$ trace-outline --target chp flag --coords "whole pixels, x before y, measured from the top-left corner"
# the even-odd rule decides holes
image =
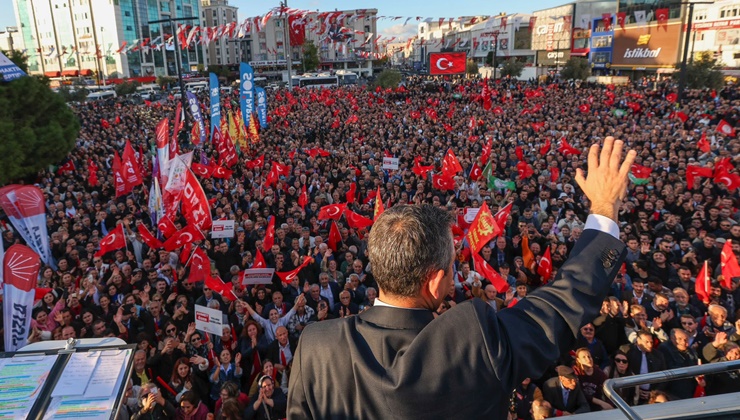
[[[3,303],[4,335],[5,351],[14,351],[26,345],[30,330],[35,294],[35,289],[41,262],[38,254],[25,245],[15,244],[6,251],[3,260],[3,276],[4,280],[3,289]]]
[[[46,222],[46,211],[44,195],[38,187],[31,185],[22,185],[14,184],[0,188],[0,206],[8,217],[25,242],[40,256],[44,263],[56,269],[56,264],[51,254]]]
[[[429,75],[443,75],[464,74],[466,70],[467,57],[465,52],[455,52],[451,53],[429,53]]]

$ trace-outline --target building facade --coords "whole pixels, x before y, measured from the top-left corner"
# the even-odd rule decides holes
[[[204,50],[205,62],[205,66],[212,65],[238,65],[244,55],[252,52],[247,50],[248,44],[239,40],[228,40],[219,38],[210,43],[206,46],[201,43],[201,49]],[[201,0],[201,27],[216,27],[220,25],[227,25],[233,22],[238,22],[238,8],[229,5],[228,0]]]
[[[107,78],[170,76],[176,74],[175,49],[171,38],[177,31],[177,24],[163,23],[150,24],[151,21],[173,18],[195,17],[195,21],[182,21],[183,25],[190,22],[196,26],[200,19],[200,0],[13,0],[14,9],[20,32],[18,37],[28,55],[29,71],[33,74],[44,74],[50,77],[97,76],[101,81]],[[181,51],[183,71],[192,71],[205,62],[202,52],[193,48]]]
[[[740,1],[734,0],[719,0],[712,4],[703,4],[695,6],[690,44],[690,56],[695,59],[701,52],[711,52],[715,58],[720,60],[725,68],[725,72],[734,76],[740,76]]]
[[[573,3],[533,12],[530,23],[532,30],[532,48],[536,56],[536,65],[541,69],[540,73],[553,70],[557,72],[570,57],[572,45],[572,33],[574,6]]]

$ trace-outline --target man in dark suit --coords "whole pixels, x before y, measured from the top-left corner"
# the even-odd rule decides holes
[[[623,346],[622,350],[626,352],[629,363],[632,373],[636,375],[656,372],[666,370],[666,365],[661,352],[655,351],[653,334],[649,330],[643,329],[638,332],[635,343],[627,346]],[[650,390],[656,389],[661,390],[665,389],[666,383],[648,384],[641,385],[639,389],[639,400],[641,404],[646,403],[649,398]]]
[[[557,417],[564,415],[570,415],[590,412],[589,404],[572,368],[561,365],[556,368],[558,376],[550,379],[544,383],[542,391],[543,399],[549,402],[554,410],[553,414]]]
[[[290,339],[287,328],[281,326],[276,329],[276,339],[267,347],[266,354],[266,358],[272,361],[275,369],[279,374],[277,377],[278,381],[276,386],[287,389],[289,373],[293,358],[296,351],[297,344],[295,340]]]
[[[379,217],[370,232],[368,250],[371,267],[380,290],[374,306],[358,316],[311,324],[303,332],[294,358],[290,381],[288,417],[292,419],[305,418],[422,418],[426,419],[475,418],[506,418],[510,391],[526,377],[540,377],[552,361],[572,347],[579,327],[596,317],[624,258],[625,245],[620,241],[616,221],[620,203],[626,191],[628,172],[636,154],[631,150],[622,164],[622,142],[607,138],[599,159],[599,145],[592,146],[588,158],[588,177],[579,169],[575,178],[591,203],[591,213],[583,233],[553,282],[531,293],[514,307],[497,313],[480,299],[473,299],[457,305],[435,320],[433,315],[452,286],[455,251],[451,230],[452,216],[444,210],[431,206],[394,206]],[[450,395],[465,395],[465,398],[443,398]]]

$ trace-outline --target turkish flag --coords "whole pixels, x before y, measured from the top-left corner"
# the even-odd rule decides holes
[[[330,248],[337,253],[338,247],[342,240],[341,235],[338,229],[335,221],[330,221],[330,229],[328,239],[327,241]]]
[[[540,259],[537,271],[537,273],[541,276],[543,284],[547,284],[551,277],[553,269],[552,264],[550,247],[548,245],[544,254]]]
[[[714,182],[718,184],[722,184],[726,185],[729,191],[733,191],[740,187],[740,176],[736,174],[728,172],[724,167],[719,170],[715,172],[714,178]]]
[[[550,168],[550,181],[553,182],[557,182],[560,176],[560,171],[558,167],[554,166]]]
[[[625,28],[626,12],[618,12],[617,15],[617,23],[621,28],[623,31]]]
[[[175,233],[177,229],[170,217],[165,215],[165,216],[161,218],[158,222],[157,227],[160,233],[165,237],[169,237]]]
[[[703,267],[699,273],[696,278],[695,285],[695,291],[697,295],[703,303],[708,304],[710,300],[711,284],[711,277],[709,273],[708,265],[708,261],[705,261]]]
[[[494,216],[494,218],[498,226],[500,231],[505,231],[505,226],[512,209],[513,204],[514,203],[510,202],[503,208],[498,211]]]
[[[346,210],[345,215],[347,222],[349,226],[355,229],[359,229],[373,225],[373,220],[360,215],[350,210]]]
[[[475,117],[470,117],[468,124],[468,128],[471,130],[474,130],[477,126],[477,121]]]
[[[732,250],[732,243],[730,239],[727,239],[721,253],[721,267],[724,287],[730,290],[732,287],[732,279],[735,278],[740,277],[740,266],[736,257]]]
[[[730,172],[734,170],[734,167],[732,163],[731,158],[727,157],[726,158],[722,158],[719,162],[715,164],[714,171],[715,175],[723,171]]]
[[[474,163],[471,168],[470,172],[469,177],[472,181],[478,181],[480,178],[482,174],[482,169],[479,167],[477,163]]]
[[[504,293],[508,291],[510,287],[507,281],[501,277],[501,275],[482,258],[476,251],[472,253],[475,270],[491,282],[496,289],[498,293]]]
[[[546,156],[549,151],[551,147],[551,141],[548,137],[543,145],[544,146],[541,146],[539,151],[541,156]]]
[[[650,176],[652,172],[652,169],[638,164],[633,164],[631,168],[631,173],[637,178],[642,179],[646,178]]]
[[[444,191],[447,190],[454,190],[456,186],[455,180],[451,177],[446,176],[443,174],[432,174],[432,184],[433,188]]]
[[[101,119],[100,123],[103,129],[107,129],[110,128],[110,123],[105,119]]]
[[[253,160],[248,161],[247,160],[245,164],[247,168],[251,170],[257,167],[262,167],[264,164],[264,158],[265,158],[264,154]]]
[[[482,149],[481,154],[481,161],[485,168],[489,160],[492,151],[493,139],[489,138],[487,142]]]
[[[266,263],[264,259],[264,257],[262,253],[259,249],[257,249],[253,264],[250,268],[267,268]]]
[[[305,42],[305,28],[306,30],[304,18],[299,15],[290,15],[288,18],[288,22],[290,30],[290,34],[289,37],[291,46],[302,46]]]
[[[501,234],[501,229],[491,213],[488,205],[484,202],[470,226],[467,235],[468,242],[473,253],[478,253],[482,247],[486,245],[491,240],[500,234]]]
[[[273,216],[269,218],[268,224],[263,242],[263,250],[266,252],[270,252],[273,245],[274,245],[275,233],[275,217]]]
[[[225,179],[230,179],[232,175],[233,171],[227,169],[221,166],[213,166],[212,169],[213,169],[213,173],[212,174],[214,178]]]
[[[305,183],[302,187],[302,188],[301,192],[298,198],[298,203],[301,207],[301,208],[305,210],[305,207],[308,203],[308,196],[307,191]]]
[[[374,221],[376,221],[380,215],[385,211],[384,206],[380,189],[380,186],[378,186],[375,198],[374,211]]]
[[[526,179],[530,177],[534,174],[534,171],[531,165],[527,163],[522,161],[523,162],[518,162],[516,166],[519,178],[522,179]]]
[[[723,119],[718,124],[716,128],[716,130],[726,136],[735,137],[736,134],[734,129],[733,126]]]
[[[669,9],[667,8],[662,8],[660,9],[656,9],[655,11],[655,15],[657,22],[657,26],[658,28],[662,26],[667,30],[667,25],[669,17]]]
[[[504,111],[502,107],[498,106],[494,108],[493,109],[493,113],[496,115],[503,115],[504,113]]]
[[[450,124],[446,123],[444,123],[443,126],[446,132],[450,132],[454,129],[453,128]]]
[[[333,204],[327,205],[322,207],[319,212],[318,217],[319,220],[325,220],[329,219],[338,220],[342,215],[346,209],[346,204]]]
[[[565,137],[562,137],[560,145],[558,149],[563,155],[567,157],[571,154],[580,155],[581,153],[582,152],[569,144]]]
[[[293,270],[286,272],[274,272],[281,280],[283,284],[290,284],[294,278],[298,275],[298,273],[310,263],[312,259],[308,256],[304,256],[303,263]]]
[[[520,162],[524,160],[524,155],[521,146],[516,146],[515,149],[515,154]]]
[[[203,178],[210,178],[213,173],[214,167],[197,163],[191,163],[191,169],[193,173]]]
[[[65,163],[58,168],[56,172],[57,175],[60,175],[65,172],[74,172],[76,169],[73,161],[70,159]]]
[[[687,185],[688,189],[693,189],[694,185],[694,179],[696,176],[707,177],[712,177],[713,173],[712,169],[707,167],[701,167],[697,165],[687,165],[686,171],[686,175]]]
[[[671,103],[675,103],[677,99],[677,94],[675,93],[670,93],[665,96],[665,98],[666,100]]]
[[[212,217],[209,204],[203,188],[193,173],[189,169],[186,173],[186,181],[183,190],[181,203],[182,207],[182,213],[189,224],[193,224],[198,230],[207,230],[211,228],[212,224]]]
[[[445,155],[443,161],[442,167],[442,171],[446,176],[451,177],[463,170],[451,147]]]
[[[281,164],[275,161],[272,162],[274,168],[278,175],[287,176],[285,177],[290,176],[290,167],[286,165]]]
[[[463,74],[466,70],[466,62],[467,60],[466,53],[462,52],[456,53],[429,53],[429,74],[434,75],[440,75]]]
[[[238,160],[237,152],[232,141],[229,140],[222,135],[219,128],[215,128],[212,135],[212,142],[217,150],[219,158],[218,163],[221,165],[232,166],[236,164]]]
[[[709,152],[711,149],[710,143],[708,142],[705,131],[701,137],[699,141],[697,142],[697,146],[699,150],[705,153]]]
[[[604,25],[604,30],[608,32],[611,28],[612,18],[611,13],[603,13],[602,16],[602,21]]]
[[[196,247],[189,262],[189,266],[190,270],[189,275],[186,281],[188,283],[203,281],[210,277],[211,270],[210,261],[206,253],[200,248]]]
[[[349,189],[346,193],[345,196],[347,203],[347,204],[351,204],[355,202],[356,184],[357,183],[351,182],[350,185]]]
[[[168,239],[163,243],[165,250],[172,251],[181,247],[187,243],[191,243],[195,241],[199,241],[205,239],[201,231],[192,225],[188,225],[181,230],[176,232]]]
[[[590,110],[590,106],[587,104],[583,104],[578,107],[578,108],[581,113],[585,114],[589,112]]]
[[[144,243],[152,249],[156,250],[163,247],[162,242],[155,238],[145,225],[143,223],[138,225],[138,231]]]
[[[99,244],[100,248],[93,256],[98,257],[106,254],[109,252],[124,248],[126,247],[125,235],[124,230],[123,223],[120,223],[112,230],[101,240]]]
[[[133,186],[141,185],[143,181],[136,155],[129,141],[127,141],[125,145],[122,161],[124,176],[128,191],[133,190]]]
[[[434,170],[434,166],[432,165],[428,166],[414,165],[416,166],[412,167],[412,172],[418,176],[422,177],[424,179],[428,178],[427,177],[427,173]]]

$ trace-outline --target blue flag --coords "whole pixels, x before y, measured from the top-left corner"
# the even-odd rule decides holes
[[[200,137],[198,141],[192,141],[195,145],[205,142],[207,136],[205,125],[201,111],[199,102],[196,96],[191,91],[187,91],[188,106],[195,122],[198,126]]]
[[[242,62],[240,65],[240,106],[245,129],[249,129],[250,117],[255,110],[254,91],[254,81],[253,68],[248,64]]]
[[[211,137],[215,129],[220,127],[221,122],[220,103],[220,92],[219,81],[217,75],[213,73],[209,73],[210,81],[210,105],[211,127]]]
[[[259,87],[255,87],[255,91],[257,99],[257,112],[260,128],[266,128],[268,124],[267,119],[267,97],[266,92],[263,88]]]
[[[0,51],[0,73],[2,76],[0,80],[9,81],[26,76],[28,75],[24,72],[6,56]]]

